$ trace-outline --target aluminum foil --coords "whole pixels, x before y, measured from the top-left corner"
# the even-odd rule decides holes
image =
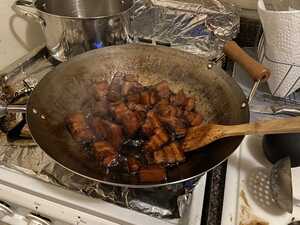
[[[11,143],[7,141],[6,135],[2,133],[0,136],[0,164],[5,167],[16,170],[44,181],[50,184],[56,185],[94,198],[99,198],[106,201],[156,217],[161,218],[179,218],[181,215],[181,209],[189,204],[192,191],[199,179],[195,179],[184,183],[157,188],[145,189],[132,189],[101,184],[78,175],[62,167],[44,153],[34,142],[30,143],[21,140]]]
[[[239,30],[239,21],[238,10],[233,5],[222,2],[218,0],[187,0],[183,1],[165,0],[137,0],[132,13],[132,23],[131,34],[133,42],[139,43],[140,42],[147,43],[170,46],[179,49],[211,59],[218,58],[222,55],[222,51],[225,41],[235,38]]]

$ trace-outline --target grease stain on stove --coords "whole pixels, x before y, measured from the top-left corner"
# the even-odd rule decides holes
[[[258,221],[252,220],[254,221],[250,221],[252,222],[246,224],[244,223],[240,223],[240,225],[269,225],[269,223]]]
[[[247,207],[251,208],[249,204],[244,191],[242,190],[241,189],[240,196],[242,200],[243,200]]]
[[[246,194],[244,190],[241,190],[239,195],[240,197],[240,213],[240,220],[239,225],[269,225],[269,223],[258,217],[252,213],[252,210],[248,200],[246,196]]]

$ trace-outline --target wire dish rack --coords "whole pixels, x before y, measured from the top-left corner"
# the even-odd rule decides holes
[[[272,116],[300,115],[300,92],[298,91],[289,94],[284,97],[278,97],[273,94],[268,86],[267,82],[262,82],[258,87],[249,106],[252,113],[262,114],[256,117],[266,117],[266,115]],[[253,91],[254,81],[248,76],[245,70],[235,63],[233,71],[233,76],[242,89],[246,95],[250,95],[251,91]],[[248,54],[254,58],[258,58],[256,52],[262,51],[263,46],[263,42],[261,41],[257,48],[252,47],[244,49]],[[284,79],[287,79],[288,73],[284,77]],[[265,54],[257,54],[262,56]],[[257,60],[261,62],[261,58]],[[300,82],[298,79],[296,82]],[[294,64],[290,66],[295,66]],[[297,84],[295,83],[293,86]]]
[[[257,51],[258,59],[260,63],[264,62],[271,63],[276,65],[280,65],[287,69],[286,73],[282,77],[271,94],[275,97],[277,95],[280,88],[282,88],[284,83],[288,80],[292,80],[290,76],[292,70],[300,68],[300,65],[298,65],[286,62],[281,62],[270,58],[265,52],[264,45],[265,47],[265,38],[263,34],[258,45]],[[292,100],[292,102],[297,103],[297,92],[293,91],[296,86],[299,86],[300,80],[300,76],[291,83],[290,82],[283,98],[288,100]]]

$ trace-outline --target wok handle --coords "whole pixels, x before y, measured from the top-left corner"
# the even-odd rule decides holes
[[[26,113],[26,105],[0,105],[0,118],[4,117],[5,116],[9,113]]]
[[[225,55],[229,57],[230,59],[234,61],[240,65],[247,71],[254,81],[257,81],[266,80],[270,77],[271,73],[271,71],[263,65],[259,63],[251,57],[242,49],[241,49],[235,41],[227,41],[224,47],[224,51]]]

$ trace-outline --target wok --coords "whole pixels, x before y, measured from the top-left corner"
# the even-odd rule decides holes
[[[247,99],[235,81],[220,68],[211,64],[206,60],[194,55],[166,47],[130,44],[132,45],[114,46],[91,51],[75,57],[69,61],[59,65],[42,79],[33,91],[27,105],[27,121],[33,138],[48,155],[65,168],[83,176],[106,184],[136,188],[157,187],[185,181],[194,178],[199,177],[222,162],[230,156],[242,141],[243,137],[228,138],[211,144],[202,150],[189,153],[186,160],[183,164],[167,169],[168,180],[160,183],[141,183],[133,176],[118,172],[106,173],[97,169],[97,161],[90,158],[86,152],[71,137],[64,124],[64,118],[69,113],[82,110],[84,103],[90,100],[92,87],[95,82],[102,80],[110,81],[118,73],[133,76],[144,85],[155,84],[162,80],[167,80],[172,90],[176,92],[182,89],[190,95],[196,96],[197,108],[207,120],[221,124],[234,124],[247,123],[249,119],[249,110],[247,104]],[[14,107],[1,107],[2,111],[19,110]],[[238,55],[231,52],[233,57]]]

